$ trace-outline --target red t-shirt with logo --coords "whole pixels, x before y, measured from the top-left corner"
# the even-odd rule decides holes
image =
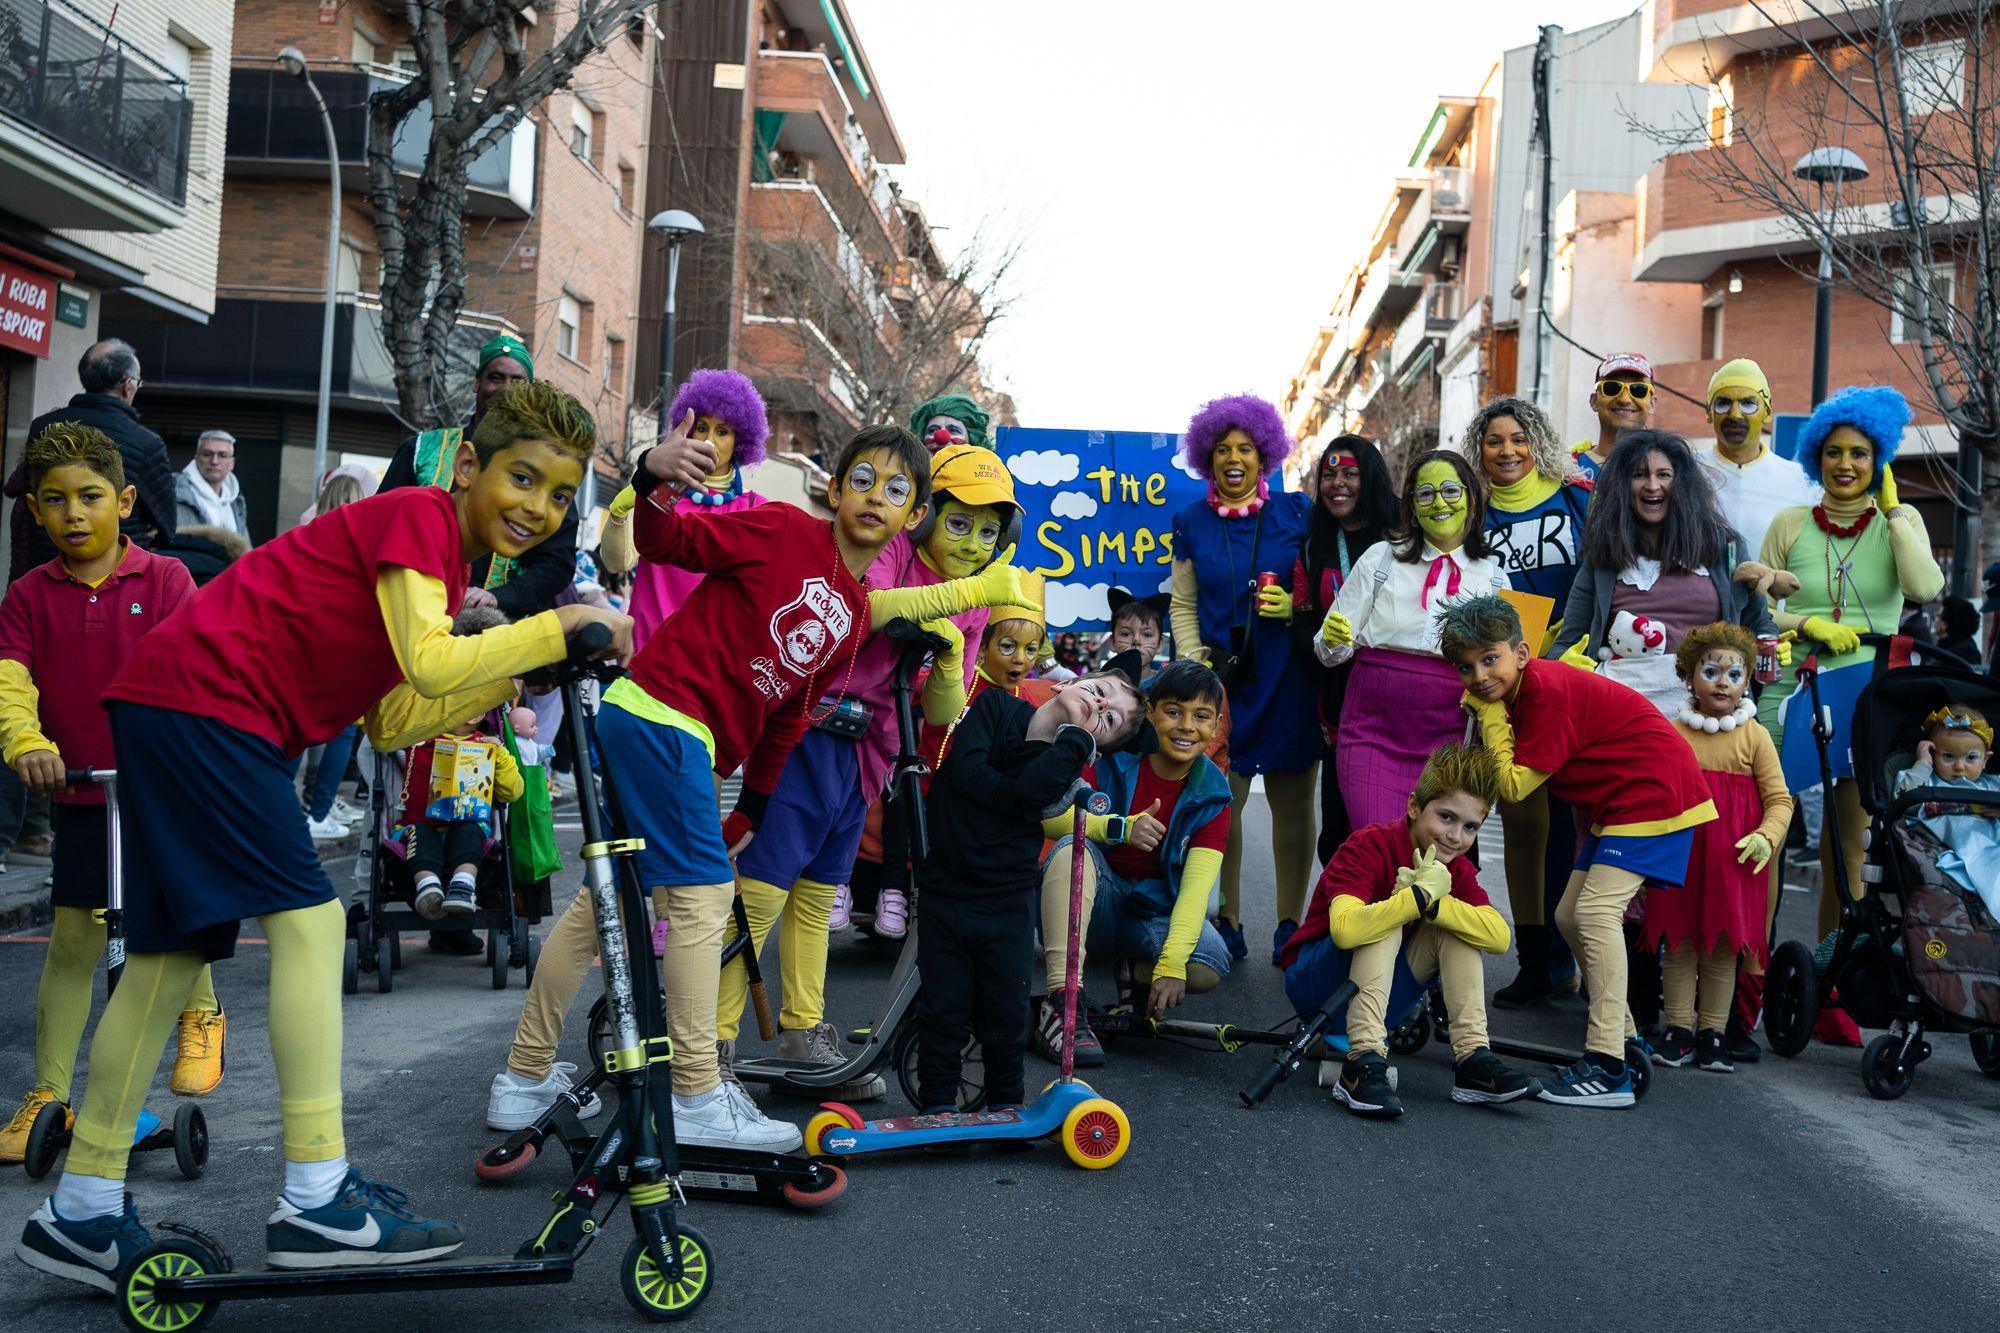
[[[57,747],[66,768],[116,768],[109,718],[100,703],[116,674],[133,653],[139,642],[194,597],[196,587],[184,563],[156,555],[129,543],[117,569],[94,588],[72,576],[60,558],[38,567],[12,584],[0,602],[0,659],[20,662],[37,683],[40,732]],[[85,785],[54,797],[59,803],[103,804],[102,789]]]
[[[1186,786],[1186,779],[1168,780],[1156,775],[1149,760],[1142,758],[1137,766],[1138,776],[1128,815],[1135,816],[1145,811],[1157,799],[1161,806],[1152,816],[1170,828],[1174,810]],[[1106,861],[1112,870],[1128,880],[1139,881],[1164,878],[1166,873],[1161,854],[1162,847],[1147,852],[1129,845],[1113,845],[1105,848]],[[1192,835],[1188,849],[1206,848],[1219,852],[1224,851],[1230,823],[1230,810],[1225,806]]]
[[[404,679],[375,596],[378,570],[397,565],[445,583],[448,613],[458,613],[469,577],[452,496],[438,487],[399,488],[335,509],[245,554],[195,596],[182,613],[143,639],[104,697],[206,717],[270,741],[290,757],[338,735]]]

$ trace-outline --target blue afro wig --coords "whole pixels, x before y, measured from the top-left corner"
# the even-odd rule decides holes
[[[1847,386],[1829,396],[1812,414],[1801,430],[1797,442],[1797,461],[1810,482],[1821,485],[1821,451],[1827,437],[1837,426],[1848,425],[1863,433],[1875,446],[1875,472],[1869,487],[1871,492],[1880,488],[1881,468],[1892,463],[1913,413],[1903,395],[1890,386]]]
[[[1185,432],[1184,441],[1189,463],[1206,476],[1215,445],[1232,429],[1242,429],[1250,436],[1258,451],[1263,476],[1276,471],[1294,451],[1295,443],[1288,435],[1277,409],[1267,401],[1254,395],[1237,395],[1210,400],[1193,416]]]
[[[739,467],[760,463],[766,456],[765,444],[770,432],[764,401],[752,382],[740,373],[726,370],[705,369],[693,372],[679,387],[669,409],[669,423],[677,422],[689,411],[718,418],[734,431],[736,438],[734,462]]]

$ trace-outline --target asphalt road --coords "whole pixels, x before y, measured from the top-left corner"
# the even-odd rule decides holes
[[[847,1196],[822,1213],[697,1201],[688,1212],[716,1248],[715,1291],[694,1325],[784,1330],[869,1325],[951,1330],[1025,1327],[1519,1329],[1992,1329],[2000,1324],[1991,1272],[2000,1230],[2000,1082],[1979,1075],[1961,1038],[1944,1037],[1906,1099],[1876,1103],[1861,1088],[1858,1052],[1814,1047],[1794,1062],[1767,1057],[1733,1076],[1658,1070],[1652,1095],[1635,1111],[1456,1107],[1444,1047],[1399,1060],[1408,1115],[1392,1125],[1354,1120],[1301,1074],[1252,1112],[1234,1094],[1263,1067],[1263,1052],[1200,1053],[1160,1043],[1118,1045],[1092,1083],[1128,1111],[1135,1136],[1125,1161],[1105,1173],[1076,1170],[1053,1145],[955,1158],[877,1157],[852,1164]],[[478,1185],[469,1167],[497,1137],[482,1128],[487,1083],[500,1066],[523,991],[493,992],[481,962],[433,959],[413,937],[393,995],[368,989],[345,1003],[349,1155],[371,1175],[408,1188],[423,1209],[464,1222],[474,1251],[506,1255],[542,1224],[559,1172],[548,1160],[506,1187]],[[209,1174],[189,1185],[161,1154],[138,1157],[130,1182],[145,1220],[182,1219],[220,1236],[244,1265],[255,1265],[280,1175],[275,1087],[265,1036],[267,954],[248,943],[216,979],[233,1021],[228,1080],[205,1104],[214,1141]],[[628,1227],[620,1217],[569,1286],[481,1292],[224,1305],[211,1328],[247,1331],[364,1314],[412,1327],[473,1320],[481,1328],[636,1327],[614,1275]],[[18,1266],[0,1286],[0,1328],[112,1327],[108,1302]],[[17,1017],[0,1031],[0,1092],[11,1098],[31,1080],[33,998],[43,945],[0,938],[0,1002]],[[1187,1016],[1262,1025],[1286,1012],[1277,971],[1255,956],[1217,992],[1190,1001]],[[889,963],[849,937],[833,945],[831,1018],[844,1029],[870,1017]],[[1574,1046],[1583,1010],[1573,998],[1524,1014],[1495,1013],[1495,1034]],[[0,1219],[25,1218],[47,1191],[12,1168],[0,1173]],[[1268,883],[1267,815],[1253,799],[1247,884]],[[1251,938],[1272,928],[1268,893],[1251,893]],[[585,991],[565,1056],[580,1061]],[[1794,895],[1785,920],[1808,926],[1810,903]],[[890,1098],[863,1109],[882,1115],[903,1109],[892,1078]],[[803,1123],[810,1104],[765,1100]],[[1488,985],[1503,985],[1514,969],[1494,961]]]

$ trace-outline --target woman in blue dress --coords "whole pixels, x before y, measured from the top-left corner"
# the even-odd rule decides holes
[[[1194,415],[1183,440],[1189,464],[1209,480],[1208,495],[1178,513],[1173,523],[1172,620],[1179,654],[1211,662],[1229,684],[1231,820],[1221,879],[1221,905],[1215,923],[1236,958],[1248,955],[1241,927],[1242,814],[1253,778],[1262,775],[1271,815],[1278,919],[1272,952],[1273,964],[1304,910],[1315,845],[1314,788],[1320,756],[1315,667],[1296,650],[1288,628],[1294,611],[1291,574],[1307,533],[1312,502],[1302,494],[1273,491],[1268,481],[1294,450],[1276,408],[1259,397],[1245,395],[1213,399]]]

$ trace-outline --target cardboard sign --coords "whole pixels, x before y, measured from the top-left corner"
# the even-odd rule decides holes
[[[1504,588],[1498,595],[1516,608],[1522,624],[1524,641],[1537,657],[1545,654],[1549,648],[1548,633],[1556,612],[1554,599]]]

